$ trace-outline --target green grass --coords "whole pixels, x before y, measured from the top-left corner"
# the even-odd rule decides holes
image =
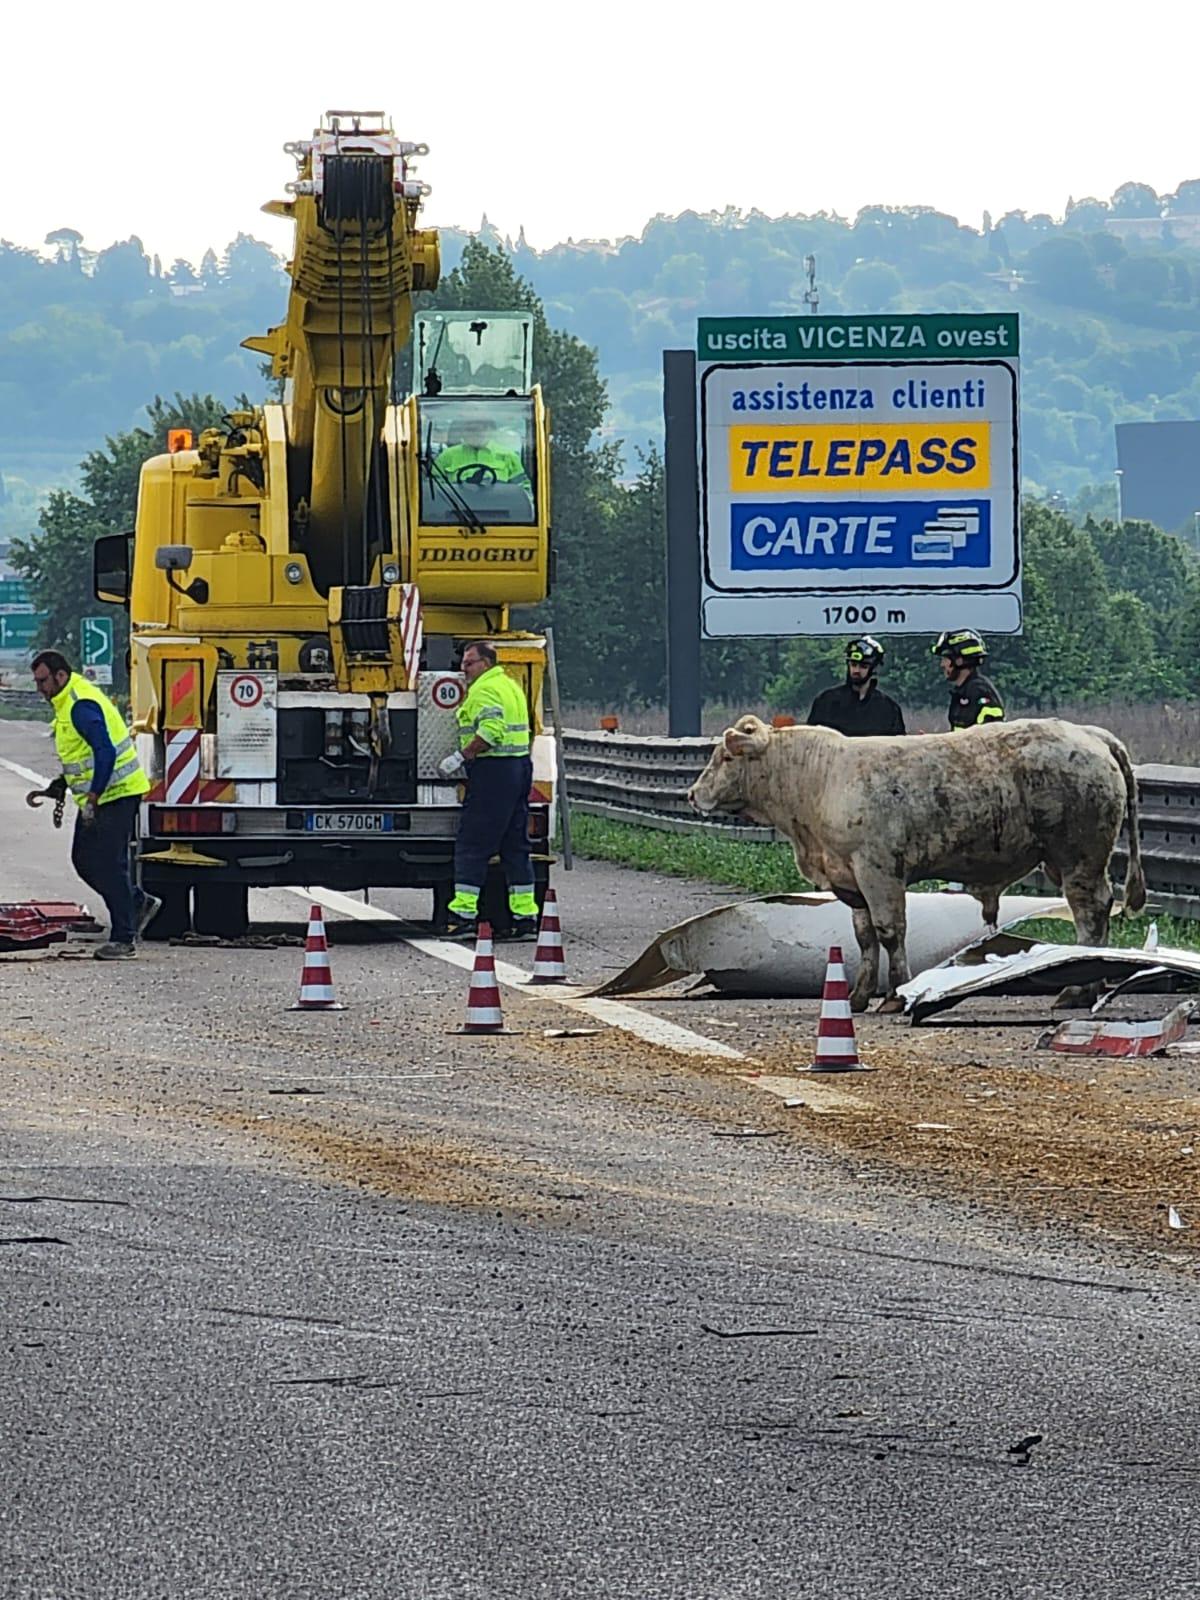
[[[572,818],[573,847],[580,856],[614,862],[641,870],[713,882],[757,893],[795,892],[813,887],[798,875],[791,849],[783,844],[725,840],[698,833],[674,833],[577,813]]]
[[[9,720],[47,723],[50,719],[49,714],[38,708],[29,708],[9,703],[0,702],[0,720]]]
[[[1130,918],[1114,917],[1109,928],[1111,945],[1122,947],[1142,947],[1151,922],[1157,924],[1159,943],[1165,947],[1193,949],[1200,949],[1200,923],[1165,914],[1158,915],[1144,912]],[[1071,921],[1051,918],[1032,918],[1015,926],[1010,931],[1047,943],[1071,943],[1075,940],[1074,925]]]
[[[678,834],[577,813],[572,818],[573,843],[578,856],[609,861],[641,870],[710,882],[756,893],[789,893],[813,888],[798,874],[790,848],[780,843],[761,843],[721,839],[702,834]],[[1142,946],[1151,921],[1157,923],[1160,944],[1171,947],[1200,949],[1200,923],[1172,916],[1143,913],[1128,919],[1116,917],[1111,924],[1111,942],[1118,946]],[[1075,939],[1072,921],[1032,917],[1011,930],[1046,943],[1070,943]],[[912,887],[933,889],[939,885],[932,883]]]

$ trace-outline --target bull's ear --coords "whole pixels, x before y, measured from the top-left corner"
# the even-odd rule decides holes
[[[746,756],[761,755],[766,748],[769,741],[770,730],[756,718],[746,717],[737,726],[727,729],[723,737],[724,748],[730,756]]]

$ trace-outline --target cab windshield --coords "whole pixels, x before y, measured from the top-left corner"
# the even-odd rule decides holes
[[[536,521],[535,489],[536,479],[532,398],[516,397],[489,400],[424,398],[419,401],[421,506],[421,522],[425,525],[460,526],[504,524],[533,525]]]
[[[418,314],[415,324],[415,369],[419,390],[430,395],[529,394],[531,386],[532,314],[520,312],[480,313],[465,311],[439,311]]]

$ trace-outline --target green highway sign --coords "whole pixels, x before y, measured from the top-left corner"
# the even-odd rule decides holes
[[[938,633],[952,615],[956,625],[1001,633],[1021,632],[1018,424],[1019,326],[1015,312],[711,318],[698,320],[702,628],[706,638],[846,634],[865,629],[885,634]]]
[[[0,613],[0,651],[28,651],[33,648],[42,620],[40,615],[31,612],[24,614]]]
[[[42,625],[45,619],[44,614],[37,611],[30,600],[25,580],[18,578],[0,579],[0,653],[27,655],[34,649]]]
[[[113,623],[111,617],[84,617],[81,622],[82,673],[90,682],[106,685],[112,685],[114,649]]]
[[[833,362],[902,360],[906,361],[1016,357],[1019,353],[1019,319],[1015,312],[983,313],[824,315],[776,317],[700,317],[698,324],[698,358],[701,364],[776,361]]]

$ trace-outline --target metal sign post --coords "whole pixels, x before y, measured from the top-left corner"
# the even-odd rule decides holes
[[[562,716],[553,627],[548,625],[545,629],[546,647],[547,683],[549,689],[556,755],[555,796],[561,833],[564,870],[573,870],[574,863],[570,811],[570,801],[566,768]]]
[[[699,334],[703,577],[700,604],[705,637],[926,633],[957,626],[1010,635],[1022,631],[1018,439],[1018,318],[1012,313],[700,319]]]
[[[696,358],[690,350],[665,350],[663,358],[665,442],[666,533],[667,664],[669,736],[698,736],[701,730],[700,569],[696,436]]]

